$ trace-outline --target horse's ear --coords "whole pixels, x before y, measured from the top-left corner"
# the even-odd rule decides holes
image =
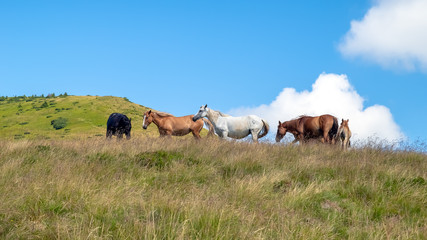
[[[207,104],[203,107],[206,108],[207,108]]]
[[[279,125],[281,125],[282,124],[280,120],[279,121]]]
[[[349,119],[347,119],[347,122],[349,122]]]
[[[151,110],[150,111],[149,109],[148,114],[151,114]]]

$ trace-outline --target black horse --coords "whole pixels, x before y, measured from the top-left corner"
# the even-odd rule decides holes
[[[107,122],[107,127],[106,138],[111,138],[113,134],[114,135],[118,137],[120,140],[123,136],[123,134],[125,134],[127,139],[131,139],[131,119],[130,119],[125,115],[118,113],[112,113],[109,117],[108,121]]]

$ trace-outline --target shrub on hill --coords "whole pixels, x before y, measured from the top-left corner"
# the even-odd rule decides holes
[[[67,126],[68,119],[67,118],[63,118],[61,117],[57,119],[51,121],[51,126],[52,124],[54,129],[55,128],[57,130],[61,129]]]
[[[47,102],[45,100],[44,103],[39,107],[41,108],[45,108],[49,106]]]

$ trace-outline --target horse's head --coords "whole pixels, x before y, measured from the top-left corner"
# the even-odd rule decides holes
[[[282,138],[286,135],[287,131],[288,131],[284,123],[281,123],[279,120],[279,123],[276,135],[276,142],[280,142]]]
[[[207,116],[208,111],[207,104],[205,106],[201,106],[198,112],[195,116],[193,116],[192,120],[195,122],[196,121]]]
[[[145,111],[143,118],[143,126],[142,124],[143,129],[147,129],[147,127],[151,124],[153,120],[152,111],[150,110],[146,112]]]
[[[349,119],[346,120],[342,119],[341,126],[343,127],[347,127],[348,129],[348,125]]]

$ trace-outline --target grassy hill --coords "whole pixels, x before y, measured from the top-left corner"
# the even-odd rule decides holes
[[[134,138],[129,141],[114,141],[86,139],[72,140],[0,140],[0,238],[9,239],[427,239],[427,156],[416,152],[397,152],[371,148],[343,151],[322,145],[290,146],[267,144],[253,144],[205,139],[197,142],[191,139]]]
[[[132,137],[158,136],[157,127],[153,124],[146,130],[142,130],[142,114],[150,108],[130,102],[125,98],[106,96],[102,97],[98,96],[61,96],[59,97],[20,97],[6,98],[2,97],[0,100],[0,138],[5,139],[54,139],[63,138],[67,139],[76,138],[100,138],[105,137],[106,123],[110,114],[114,112],[123,113],[132,119]],[[63,118],[67,119],[67,124],[64,128],[57,130],[51,125],[51,121],[59,118]]]

